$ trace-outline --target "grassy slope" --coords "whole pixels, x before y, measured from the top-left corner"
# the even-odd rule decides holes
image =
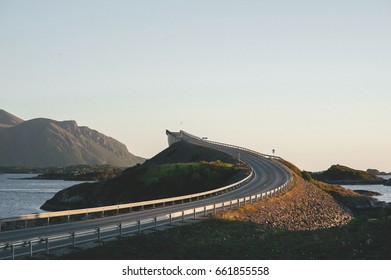
[[[208,190],[226,185],[243,179],[248,173],[242,166],[238,165],[236,160],[224,153],[207,148],[196,146],[188,143],[178,142],[157,155],[153,158],[142,165],[131,168],[125,171],[119,176],[107,181],[95,183],[85,183],[71,187],[59,192],[42,206],[42,209],[52,211],[92,207],[148,200],[191,194]],[[212,164],[204,163],[203,160],[214,163]],[[225,161],[224,165],[221,160]]]
[[[389,238],[391,231],[391,220],[385,219],[374,221],[369,221],[365,219],[357,219],[342,227],[310,231],[291,231],[269,228],[254,223],[219,220],[212,219],[194,224],[153,233],[126,238],[119,241],[109,242],[103,246],[63,256],[62,259],[391,259],[391,242]]]

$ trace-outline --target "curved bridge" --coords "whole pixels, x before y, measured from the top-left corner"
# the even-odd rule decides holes
[[[272,196],[282,191],[291,182],[291,173],[289,169],[277,161],[273,156],[262,154],[243,148],[227,144],[204,140],[183,131],[177,132],[171,132],[167,130],[169,145],[178,141],[185,141],[219,150],[236,157],[252,168],[252,172],[249,177],[242,181],[207,193],[196,194],[185,197],[170,198],[161,200],[69,211],[53,212],[40,214],[41,218],[45,216],[50,217],[69,216],[74,211],[76,216],[83,213],[102,212],[104,217],[104,211],[108,211],[120,213],[120,209],[136,209],[144,211],[131,211],[130,213],[105,217],[97,219],[83,221],[10,231],[0,232],[0,259],[13,258],[24,255],[32,255],[38,252],[50,253],[53,249],[90,242],[99,242],[103,240],[141,231],[147,229],[155,229],[160,226],[169,225],[189,219],[194,219],[198,216],[225,209],[235,207]],[[29,215],[13,218],[21,220],[27,219]],[[4,218],[1,222],[8,221]],[[154,206],[165,206],[158,208]]]

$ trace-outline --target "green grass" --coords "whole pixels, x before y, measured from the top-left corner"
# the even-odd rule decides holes
[[[203,221],[198,223],[156,232],[149,234],[143,234],[107,243],[103,246],[63,256],[62,259],[376,259],[391,259],[391,241],[389,237],[391,233],[391,220],[384,218],[372,222],[363,216],[355,219],[346,226],[322,230],[310,231],[290,231],[267,228],[260,225],[246,222],[234,222],[214,219]]]

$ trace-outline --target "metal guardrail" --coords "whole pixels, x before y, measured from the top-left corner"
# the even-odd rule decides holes
[[[81,209],[61,211],[48,212],[33,214],[22,215],[20,216],[0,219],[0,233],[1,231],[2,224],[6,223],[22,221],[25,223],[24,228],[28,227],[27,220],[45,219],[47,220],[46,225],[50,225],[50,218],[59,217],[66,217],[68,223],[71,219],[71,216],[85,214],[88,219],[88,214],[101,213],[101,217],[105,217],[105,212],[116,211],[118,215],[121,209],[129,209],[130,211],[134,208],[140,207],[143,211],[144,208],[149,206],[154,207],[157,205],[161,205],[165,206],[165,204],[170,203],[174,204],[177,202],[183,203],[186,199],[191,202],[194,199],[198,200],[203,198],[227,192],[231,190],[236,189],[244,185],[252,179],[254,174],[252,167],[245,164],[250,168],[251,172],[247,177],[235,183],[209,191],[193,194],[162,199],[115,205]]]
[[[116,223],[111,225],[66,233],[45,237],[39,237],[19,242],[12,242],[0,244],[0,252],[9,251],[8,255],[0,257],[0,259],[14,259],[18,257],[25,256],[33,257],[33,254],[42,253],[50,254],[51,250],[68,247],[74,247],[78,244],[98,242],[116,237],[122,237],[129,234],[140,233],[144,230],[151,229],[155,230],[159,227],[166,225],[172,225],[176,223],[191,219],[195,219],[201,215],[206,216],[210,213],[214,213],[217,211],[230,209],[250,203],[271,197],[283,191],[288,186],[289,182],[287,182],[279,187],[270,191],[223,202],[184,210],[158,216],[126,222]]]

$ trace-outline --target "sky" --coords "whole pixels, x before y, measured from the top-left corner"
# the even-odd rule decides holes
[[[266,153],[276,150],[276,154],[290,161],[303,170],[317,171],[324,170],[336,163],[360,169],[375,168],[384,171],[391,171],[391,51],[391,1],[370,0],[304,1],[245,1],[181,0],[87,1],[83,0],[57,1],[0,0],[0,108],[27,120],[42,117],[58,120],[76,120],[78,124],[95,129],[126,144],[131,153],[149,158],[167,147],[166,129],[177,131],[182,130],[217,141],[238,145]]]

